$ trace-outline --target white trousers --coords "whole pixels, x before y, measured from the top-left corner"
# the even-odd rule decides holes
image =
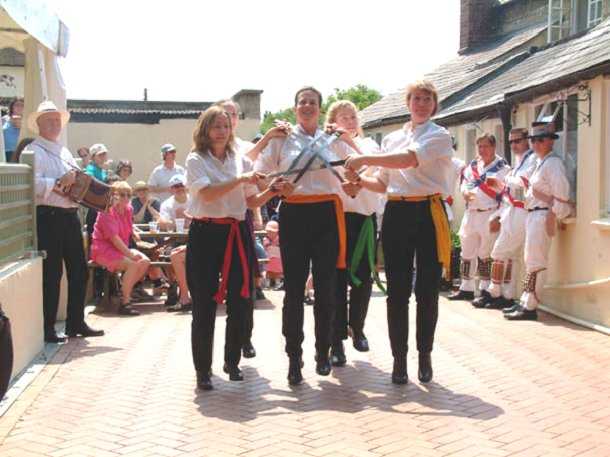
[[[524,209],[511,206],[505,208],[502,212],[500,219],[501,227],[491,253],[491,257],[493,261],[501,261],[504,265],[504,279],[500,282],[495,282],[492,280],[488,290],[492,297],[497,297],[502,296],[507,299],[514,299],[516,291],[516,267],[522,257],[525,240],[526,222],[528,212]],[[506,276],[509,263],[512,263],[512,273],[509,278]]]
[[[474,291],[475,287],[475,281],[474,276],[477,269],[477,259],[489,259],[497,233],[491,233],[489,229],[489,218],[494,209],[484,211],[470,210],[466,211],[462,220],[459,232],[461,247],[461,256],[463,260],[470,261],[470,279],[462,278],[461,282],[460,289],[464,291]],[[490,280],[481,280],[479,283],[479,290],[487,290]]]
[[[521,304],[530,310],[536,309],[540,302],[540,295],[546,280],[546,273],[548,265],[548,260],[551,242],[551,238],[547,233],[545,221],[548,213],[546,210],[528,212],[526,223],[525,252],[524,253],[525,258],[526,280],[528,275],[535,274],[535,290],[531,291],[524,290],[520,300]]]

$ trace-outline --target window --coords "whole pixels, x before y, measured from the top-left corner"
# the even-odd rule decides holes
[[[470,163],[477,155],[476,146],[476,128],[472,127],[467,127],[466,130],[465,153],[465,159],[466,163]]]
[[[587,17],[587,27],[592,27],[600,23],[602,20],[603,0],[588,0]]]
[[[604,0],[549,0],[548,7],[548,24],[547,41],[550,43],[556,41],[587,29],[600,23],[603,18],[603,4]]]
[[[502,124],[496,124],[494,127],[494,137],[495,135],[497,141],[496,148],[496,153],[500,156],[504,158],[505,158],[504,130]]]
[[[567,177],[570,184],[570,200],[576,203],[577,177],[578,153],[578,94],[573,94],[568,96],[565,100],[549,102],[535,106],[535,114],[536,119],[546,121],[554,120],[556,132],[560,138],[554,142],[554,152],[559,155],[563,159]]]

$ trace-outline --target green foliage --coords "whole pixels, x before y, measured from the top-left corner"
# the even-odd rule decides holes
[[[461,247],[460,238],[457,232],[451,231],[451,240],[452,248],[459,248]]]
[[[320,125],[322,125],[326,112],[331,103],[338,100],[351,100],[357,107],[359,111],[381,99],[381,95],[377,90],[371,89],[362,83],[344,90],[335,88],[333,94],[327,97],[321,108]],[[260,127],[260,132],[264,134],[274,126],[274,120],[284,120],[293,124],[296,123],[295,114],[292,107],[275,112],[265,112]]]

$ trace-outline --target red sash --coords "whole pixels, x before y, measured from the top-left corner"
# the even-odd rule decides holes
[[[498,193],[495,191],[481,179],[480,175],[477,169],[477,165],[474,161],[471,165],[471,171],[475,180],[478,182],[478,186],[486,195],[495,200],[498,201]]]
[[[244,299],[250,297],[249,282],[249,267],[243,240],[239,228],[239,221],[233,218],[199,218],[195,220],[216,224],[225,225],[230,225],[230,229],[225,250],[221,273],[221,282],[218,290],[213,299],[220,305],[225,300],[227,293],[229,276],[234,244],[236,240],[242,271],[243,279],[240,294]]]

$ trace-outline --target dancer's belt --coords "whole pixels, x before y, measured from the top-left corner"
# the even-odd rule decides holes
[[[349,268],[349,273],[351,281],[354,286],[358,287],[363,283],[357,275],[358,267],[366,250],[367,261],[373,278],[379,289],[385,294],[386,291],[380,279],[376,269],[375,256],[375,237],[376,235],[373,220],[376,215],[374,214],[366,217],[360,230],[359,235],[352,254],[350,267]]]
[[[430,205],[430,210],[435,230],[438,261],[444,269],[446,278],[450,278],[451,256],[451,239],[449,225],[442,203],[442,198],[440,194],[424,196],[389,196],[388,201],[417,202],[429,201]]]
[[[239,220],[232,218],[194,218],[199,222],[223,225],[230,225],[230,228],[225,249],[221,273],[221,282],[218,290],[214,297],[215,301],[219,304],[223,302],[227,294],[230,269],[233,251],[233,245],[236,240],[243,276],[240,294],[244,299],[250,297],[249,282],[249,266],[244,243],[239,228]]]
[[[541,211],[546,211],[550,209],[547,207],[533,207],[535,208],[527,209],[528,212]]]
[[[320,194],[318,195],[292,195],[285,198],[284,202],[291,204],[305,204],[312,203],[333,202],[334,204],[338,231],[339,245],[339,251],[336,265],[338,269],[346,269],[346,233],[344,213],[342,202],[339,196],[335,194]]]

